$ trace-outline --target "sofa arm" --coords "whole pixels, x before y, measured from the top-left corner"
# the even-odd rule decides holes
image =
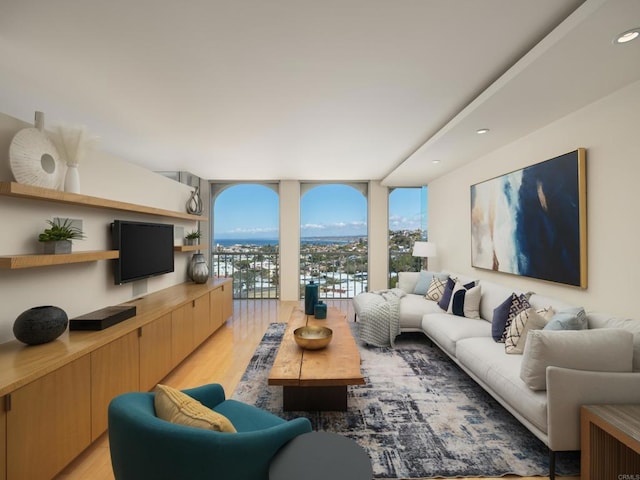
[[[619,373],[576,370],[551,366],[546,369],[547,391],[548,445],[551,450],[557,451],[580,450],[580,409],[581,405],[636,403],[640,402],[640,372]]]

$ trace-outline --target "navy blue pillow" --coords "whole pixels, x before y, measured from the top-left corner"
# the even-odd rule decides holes
[[[455,284],[455,280],[450,277],[448,277],[446,285],[443,294],[441,298],[438,302],[438,306],[443,310],[447,310],[449,305]]]
[[[500,341],[506,325],[512,303],[516,296],[513,292],[512,295],[505,300],[505,301],[495,308],[493,312],[492,325],[491,332],[492,330],[492,337],[496,342]]]
[[[514,318],[522,311],[531,307],[528,301],[529,296],[528,294],[514,295],[512,296],[512,300],[508,315],[502,335],[499,341],[503,343],[506,341],[507,333]]]

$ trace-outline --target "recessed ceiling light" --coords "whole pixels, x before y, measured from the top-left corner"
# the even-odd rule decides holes
[[[614,44],[623,44],[632,41],[640,36],[640,27],[628,30],[616,36],[613,41]]]
[[[491,130],[487,128],[482,128],[477,130],[477,134],[485,134],[489,132]]]

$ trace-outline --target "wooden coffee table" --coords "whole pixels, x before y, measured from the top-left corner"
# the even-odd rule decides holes
[[[310,411],[347,410],[347,385],[365,385],[360,368],[360,357],[357,345],[346,320],[346,316],[336,308],[330,307],[327,312],[327,318],[321,321],[310,315],[306,316],[301,308],[297,308],[293,311],[276,357],[268,378],[268,384],[283,386],[283,410]],[[297,345],[292,332],[297,328],[306,325],[319,325],[329,327],[333,332],[332,342],[325,348],[320,350],[305,350]]]

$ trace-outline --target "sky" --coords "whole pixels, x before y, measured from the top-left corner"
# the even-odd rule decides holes
[[[242,184],[226,188],[217,196],[214,207],[214,238],[255,239],[278,239],[278,221],[279,199],[276,191],[264,185],[250,184]],[[303,194],[301,201],[301,237],[358,236],[367,236],[367,201],[364,195],[353,187],[335,184],[324,184],[312,188]],[[391,230],[414,230],[420,228],[426,207],[426,188],[400,188],[392,191],[389,197],[389,226]]]

